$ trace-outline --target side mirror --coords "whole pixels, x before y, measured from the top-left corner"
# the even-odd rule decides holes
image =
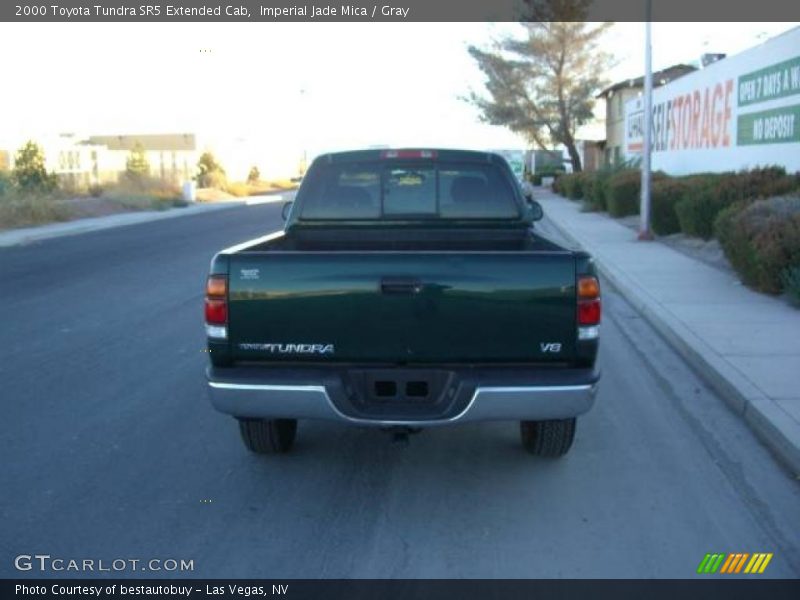
[[[290,214],[292,206],[293,206],[293,201],[288,201],[283,204],[282,211],[282,218],[284,222],[287,221],[288,218]]]
[[[539,202],[531,198],[528,205],[528,213],[532,221],[538,221],[542,219],[544,215],[543,208]]]

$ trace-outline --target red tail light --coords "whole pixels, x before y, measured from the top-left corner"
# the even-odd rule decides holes
[[[224,275],[210,275],[207,281],[205,305],[205,319],[207,324],[216,325],[226,325],[228,317],[227,294],[227,277]]]
[[[216,300],[207,298],[205,302],[205,319],[208,324],[223,325],[227,323],[227,302],[224,300]]]
[[[413,159],[417,158],[430,159],[435,159],[437,155],[437,152],[432,150],[386,150],[381,153],[381,158],[386,159],[400,158],[401,159]]]
[[[581,326],[594,326],[599,324],[601,319],[601,309],[600,290],[599,283],[596,277],[590,276],[581,276],[578,281],[577,291],[578,303],[578,324]]]
[[[580,301],[578,304],[578,323],[582,326],[590,326],[599,324],[601,319],[601,303],[599,299],[587,301]]]

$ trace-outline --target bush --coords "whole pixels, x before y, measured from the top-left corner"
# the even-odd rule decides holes
[[[683,200],[675,206],[682,232],[692,236],[710,239],[714,233],[714,222],[719,213],[729,207],[742,202],[749,203],[759,199],[787,194],[800,188],[800,177],[787,175],[783,167],[763,167],[737,173],[703,174],[694,175],[682,178],[689,186]]]
[[[100,197],[103,193],[103,188],[101,185],[97,184],[93,184],[89,186],[88,190],[89,194],[93,197]]]
[[[227,183],[226,173],[224,169],[211,152],[204,152],[200,157],[198,163],[198,174],[196,178],[199,188],[214,188],[224,190]]]
[[[558,187],[558,192],[563,196],[570,199],[575,199],[577,192],[576,188],[577,184],[576,174],[572,173],[566,173],[559,176],[556,180]]]
[[[205,188],[212,188],[220,190],[225,190],[228,184],[226,174],[222,171],[211,171],[197,177],[198,187]]]
[[[577,173],[571,173],[558,176],[556,180],[558,183],[558,190],[561,195],[573,200],[578,200],[584,198],[587,186],[591,184],[592,178],[592,174],[587,172],[579,172]]]
[[[641,183],[641,175],[640,171],[631,169],[626,169],[613,174],[610,178],[607,183],[605,200],[607,204],[607,208],[610,215],[616,217],[621,217],[638,214],[639,212]]]
[[[535,185],[542,185],[542,177],[554,177],[556,178],[560,175],[565,173],[564,167],[545,167],[538,170],[529,177],[530,181]]]
[[[25,190],[33,195],[43,197],[57,189],[57,180],[55,175],[46,171],[43,149],[33,141],[29,141],[18,150],[15,156],[14,168],[12,172],[12,179],[18,188]]]
[[[559,173],[555,175],[554,174],[554,179],[552,183],[551,188],[554,193],[561,194],[560,185],[559,181],[564,175]]]
[[[585,171],[578,174],[579,183],[581,191],[581,197],[584,201],[585,204],[590,205],[592,201],[595,177],[595,172],[589,171]]]
[[[249,196],[251,191],[250,186],[244,183],[238,182],[227,184],[224,190],[225,191],[230,194],[237,197],[242,197]]]
[[[0,196],[4,195],[12,188],[12,183],[11,174],[5,171],[0,171]]]
[[[590,210],[603,211],[607,211],[607,189],[608,183],[613,173],[611,170],[604,169],[595,172],[592,180],[590,189],[588,191],[587,198]]]
[[[654,232],[660,235],[667,235],[677,233],[681,231],[676,209],[676,204],[683,199],[688,187],[683,180],[672,178],[664,178],[653,181],[651,189],[651,225]]]
[[[791,303],[795,306],[800,307],[800,265],[796,265],[786,268],[782,273],[782,279],[783,285]]]
[[[70,219],[71,213],[68,207],[58,201],[56,196],[39,191],[16,190],[7,190],[0,202],[0,228],[9,228],[30,226],[59,221],[64,221]]]
[[[748,204],[743,201],[723,209],[716,218],[714,227],[715,233],[728,259],[745,284],[759,291],[776,294],[784,290],[786,271],[800,266],[800,196],[788,197],[776,197]]]
[[[677,203],[675,208],[682,232],[690,236],[708,239],[712,237],[714,229],[714,221],[719,212],[735,203],[739,197],[736,176],[732,173],[724,174],[704,174],[691,176],[684,179],[687,189],[683,199]]]
[[[173,207],[187,205],[179,188],[158,178],[144,177],[133,179],[122,176],[116,185],[109,186],[102,193],[103,197],[110,199],[131,210],[162,210]]]

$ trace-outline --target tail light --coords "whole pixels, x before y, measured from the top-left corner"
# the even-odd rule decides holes
[[[209,275],[206,286],[205,309],[206,333],[209,338],[223,339],[227,339],[228,305],[227,275]]]
[[[593,276],[580,276],[577,283],[577,308],[578,340],[590,340],[599,338],[599,324],[601,320],[601,305],[599,281]]]

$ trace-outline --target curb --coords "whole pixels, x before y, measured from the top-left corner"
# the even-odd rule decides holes
[[[184,216],[188,216],[248,206],[279,202],[283,200],[283,195],[276,195],[252,197],[245,200],[238,200],[204,204],[200,204],[161,211],[145,211],[131,212],[100,217],[86,218],[67,222],[50,224],[34,227],[14,229],[0,233],[0,247],[9,247],[27,244],[44,240],[115,228],[168,219]]]
[[[762,442],[795,474],[800,474],[800,448],[794,440],[800,440],[800,426],[786,415],[781,408],[709,347],[680,321],[668,313],[658,309],[658,304],[648,293],[635,283],[623,272],[604,262],[593,253],[591,247],[584,245],[553,217],[548,215],[549,222],[567,239],[591,253],[601,274],[659,333],[693,369],[744,421]]]

